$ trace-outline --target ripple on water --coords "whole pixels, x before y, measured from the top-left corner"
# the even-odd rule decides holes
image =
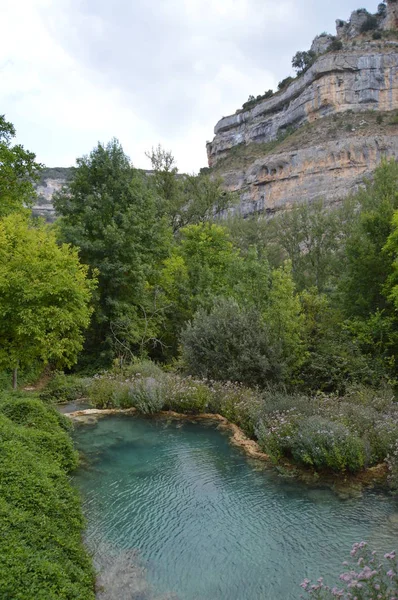
[[[113,416],[101,420],[92,428],[77,428],[75,435],[79,447],[93,463],[93,467],[80,470],[75,479],[83,494],[87,525],[87,543],[92,549],[110,598],[157,598],[178,598],[182,600],[292,600],[300,597],[299,585],[304,577],[336,576],[353,542],[366,538],[374,549],[392,550],[398,535],[397,506],[391,499],[367,491],[362,498],[343,501],[327,490],[307,488],[297,482],[278,478],[274,472],[255,468],[238,449],[228,444],[228,438],[213,427],[205,424],[147,419],[128,416]]]

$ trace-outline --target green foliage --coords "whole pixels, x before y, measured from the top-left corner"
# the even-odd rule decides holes
[[[196,376],[223,381],[231,380],[251,385],[265,385],[268,380],[280,379],[283,366],[282,350],[280,344],[274,345],[270,340],[270,335],[267,324],[263,322],[260,311],[254,308],[245,309],[240,307],[235,300],[219,300],[209,314],[204,310],[199,311],[183,333],[181,338],[182,348],[182,358],[189,372]]]
[[[395,274],[394,257],[394,227],[393,216],[398,207],[398,164],[394,161],[383,161],[374,174],[374,182],[368,183],[365,188],[358,193],[357,198],[359,208],[350,237],[346,240],[345,251],[345,263],[342,263],[342,274],[339,284],[340,297],[345,314],[351,322],[350,327],[353,334],[357,336],[364,350],[368,350],[393,374],[394,360],[397,349],[397,321],[394,306],[394,280]]]
[[[291,450],[293,458],[299,463],[320,469],[326,469],[339,472],[347,470],[351,472],[357,472],[363,468],[365,461],[365,448],[362,440],[346,427],[338,423],[331,422],[321,417],[314,416],[300,422]]]
[[[79,248],[81,260],[90,267],[90,271],[99,270],[99,282],[95,302],[95,312],[86,343],[87,351],[103,358],[104,363],[114,356],[131,357],[132,350],[142,348],[150,338],[156,337],[157,320],[149,317],[156,313],[154,293],[151,285],[155,281],[161,261],[166,256],[171,234],[164,218],[159,216],[157,200],[145,177],[131,166],[130,162],[117,140],[113,140],[105,146],[99,144],[90,154],[77,160],[77,167],[68,189],[58,195],[53,202],[57,211],[62,217],[59,224],[59,238]]]
[[[336,38],[332,40],[332,41],[328,48],[328,52],[337,52],[343,49],[343,45],[342,41]]]
[[[195,375],[223,381],[231,380],[254,385],[264,386],[267,381],[287,378],[299,367],[305,356],[305,351],[302,341],[302,331],[303,323],[300,304],[295,294],[289,266],[285,266],[271,273],[267,272],[262,289],[263,293],[259,302],[245,308],[233,299],[220,299],[209,312],[203,309],[199,311],[183,333],[181,338],[183,359],[189,371]],[[248,285],[243,282],[243,289],[249,290]],[[253,300],[255,295],[246,295]]]
[[[146,155],[151,161],[154,175],[149,179],[157,198],[159,213],[167,220],[175,235],[181,228],[191,225],[210,221],[215,218],[237,201],[237,197],[222,188],[222,178],[211,176],[207,172],[202,172],[198,175],[179,175],[174,158],[171,153],[159,146]]]
[[[283,457],[291,458],[299,463],[319,469],[356,472],[367,466],[377,464],[384,460],[394,449],[398,433],[398,410],[391,390],[383,389],[371,391],[367,388],[356,387],[350,390],[340,399],[321,395],[311,398],[302,396],[273,393],[264,394],[264,403],[257,420],[256,432],[260,445],[276,462]]]
[[[305,73],[314,63],[317,57],[317,55],[311,50],[309,51],[298,51],[292,59],[292,66],[296,71],[298,75]]]
[[[278,90],[281,91],[288,87],[294,80],[294,78],[290,76],[288,76],[280,82],[278,84]]]
[[[66,420],[38,400],[12,397],[0,400],[0,596],[5,599],[25,600],[29,598],[42,598],[48,600],[68,600],[75,597],[84,600],[94,600],[94,576],[90,561],[82,543],[83,521],[78,493],[70,486],[68,472],[77,465],[77,455],[66,432]]]
[[[369,31],[373,31],[377,29],[378,27],[378,20],[376,15],[371,15],[369,14],[364,22],[361,27],[361,33],[365,33]]]
[[[166,259],[160,279],[160,286],[163,292],[164,313],[166,317],[165,328],[165,338],[167,345],[171,348],[175,347],[181,330],[187,322],[199,308],[210,308],[215,297],[229,294],[232,290],[233,281],[230,276],[236,262],[240,260],[238,251],[234,248],[225,229],[218,225],[207,223],[198,225],[192,225],[181,230],[179,241],[172,249],[170,257]]]
[[[316,289],[304,290],[300,298],[302,303],[304,319],[304,338],[307,349],[307,355],[298,375],[298,382],[301,388],[331,392],[336,391],[343,394],[351,383],[364,382],[371,384],[377,379],[377,374],[373,374],[375,365],[371,365],[371,361],[366,359],[360,350],[356,337],[351,334],[349,328],[345,326],[342,314],[336,307],[332,307],[329,298],[324,294],[319,294]]]
[[[11,145],[12,140],[16,134],[14,126],[10,123],[6,121],[4,115],[0,115],[0,218],[5,216],[15,211],[19,212],[21,209],[32,206],[33,200],[35,196],[34,182],[38,180],[40,171],[43,166],[35,162],[35,154],[25,150],[22,145]]]
[[[40,398],[44,401],[52,403],[62,403],[71,402],[82,398],[86,396],[90,379],[70,375],[66,376],[63,372],[59,371],[54,373],[44,387],[40,392]]]
[[[88,388],[88,396],[93,405],[98,408],[126,408],[134,404],[130,404],[129,389],[125,382],[104,376],[95,376]]]
[[[0,338],[1,342],[0,355],[0,369],[15,369],[19,366],[29,366],[39,360],[45,363],[50,361],[57,365],[71,366],[76,361],[83,344],[82,330],[88,326],[91,313],[89,304],[95,285],[95,279],[87,280],[87,269],[80,264],[77,251],[66,245],[57,245],[55,234],[42,224],[33,225],[26,217],[17,214],[13,214],[0,220]]]
[[[274,94],[273,90],[271,89],[270,89],[261,95],[259,95],[255,98],[254,96],[250,95],[247,101],[242,105],[242,109],[245,110],[249,110],[255,106],[260,102],[266,99],[267,99],[271,98]]]

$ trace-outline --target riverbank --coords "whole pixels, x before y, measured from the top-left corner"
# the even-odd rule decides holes
[[[241,449],[249,458],[261,461],[277,471],[283,476],[297,479],[312,486],[317,485],[330,487],[341,497],[350,497],[359,495],[364,487],[370,487],[374,486],[387,487],[388,466],[385,462],[365,469],[357,474],[345,473],[334,474],[329,472],[316,472],[296,465],[286,460],[276,464],[269,455],[264,452],[256,441],[249,438],[242,429],[220,414],[204,413],[195,415],[170,411],[161,411],[151,416],[152,417],[181,420],[188,420],[192,422],[214,422],[222,431],[228,431],[230,442],[235,446]],[[78,423],[94,424],[98,418],[113,415],[140,415],[135,407],[124,409],[103,409],[91,408],[65,413],[65,416]]]

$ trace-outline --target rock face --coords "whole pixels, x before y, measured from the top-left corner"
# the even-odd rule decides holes
[[[50,222],[54,221],[56,217],[54,208],[52,202],[52,198],[55,192],[60,191],[63,186],[67,185],[73,173],[74,168],[47,168],[42,171],[40,180],[36,187],[38,197],[32,211],[34,216],[39,217],[43,217],[46,221]]]
[[[256,160],[245,170],[232,170],[224,174],[224,186],[231,191],[239,191],[241,200],[239,212],[244,216],[253,212],[273,213],[279,210],[291,208],[293,204],[302,201],[312,201],[322,197],[330,203],[339,201],[349,193],[356,191],[365,177],[370,177],[383,156],[398,156],[398,136],[380,135],[376,136],[358,135],[349,139],[345,138],[288,151],[267,155],[266,159],[262,158]]]
[[[352,42],[353,30],[357,36],[364,19],[370,15],[358,10],[345,25],[345,39],[341,50],[322,54],[305,74],[293,81],[288,88],[257,104],[249,110],[240,110],[216,123],[214,140],[207,144],[209,166],[223,177],[227,188],[241,194],[241,211],[245,213],[280,209],[292,203],[323,197],[331,201],[336,200],[356,189],[364,176],[371,175],[383,156],[398,157],[398,127],[394,125],[394,111],[398,109],[398,42],[393,40],[373,40],[370,34],[360,36]],[[300,131],[313,126],[314,134],[288,148],[284,141],[295,130],[294,136],[300,136]],[[383,28],[395,18],[398,2],[390,0],[383,22]],[[324,135],[322,123],[330,125],[332,119],[337,119],[340,129],[332,138]],[[331,45],[329,36],[320,36],[313,41],[320,47]],[[392,126],[388,127],[378,125],[377,115]],[[354,119],[358,127],[349,126]],[[240,155],[246,158],[239,163]],[[257,145],[256,151],[249,150]]]

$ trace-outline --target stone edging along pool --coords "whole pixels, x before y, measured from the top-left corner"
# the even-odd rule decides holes
[[[320,479],[319,483],[325,484],[344,492],[344,488],[352,488],[351,491],[359,491],[363,487],[379,483],[383,485],[386,481],[388,470],[385,462],[366,469],[356,475],[348,474],[326,474],[320,478],[318,474],[293,464],[285,460],[281,465],[277,465],[292,476],[307,483],[313,483]],[[221,415],[217,414],[205,413],[197,415],[179,413],[172,411],[162,411],[153,416],[166,417],[181,420],[218,422],[220,428],[231,433],[230,442],[242,449],[248,457],[266,462],[271,466],[275,466],[269,455],[261,451],[260,446],[253,440],[247,437],[245,433],[237,426]],[[95,423],[96,418],[109,415],[126,414],[137,414],[136,408],[121,409],[101,409],[91,408],[63,414],[76,422],[88,423]]]
[[[233,444],[242,448],[248,456],[261,460],[270,462],[270,458],[266,453],[262,452],[259,446],[255,441],[248,438],[238,426],[230,422],[224,417],[218,414],[204,413],[197,415],[179,413],[172,411],[162,411],[155,416],[158,416],[195,421],[207,420],[212,421],[218,421],[221,427],[231,432],[231,436],[230,440]],[[117,414],[133,414],[137,412],[135,408],[121,409],[95,409],[89,409],[81,410],[69,413],[65,413],[65,416],[69,417],[73,420],[79,422],[87,422],[87,417],[103,416]]]

